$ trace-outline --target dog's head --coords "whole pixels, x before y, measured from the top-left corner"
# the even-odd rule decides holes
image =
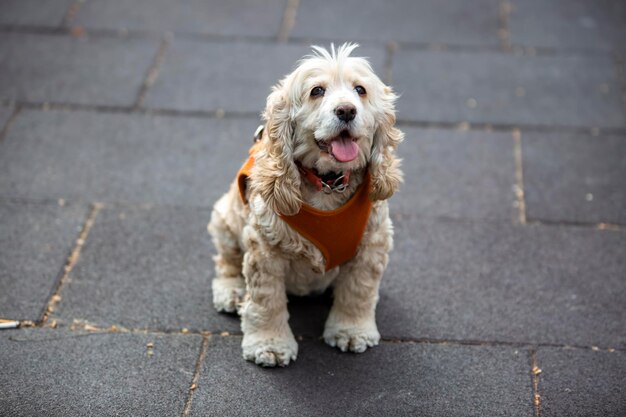
[[[257,188],[273,209],[283,214],[292,215],[298,212],[301,204],[300,186],[301,176],[295,161],[308,168],[313,168],[320,174],[358,170],[369,166],[372,181],[371,200],[381,200],[389,198],[403,180],[394,151],[403,138],[402,132],[394,127],[395,119],[394,103],[397,97],[374,73],[367,59],[349,56],[358,44],[344,44],[336,50],[333,45],[330,52],[323,48],[314,46],[314,53],[300,61],[296,69],[277,84],[268,98],[264,117],[267,122],[267,133],[269,138],[268,157],[259,162],[259,172],[263,186]]]

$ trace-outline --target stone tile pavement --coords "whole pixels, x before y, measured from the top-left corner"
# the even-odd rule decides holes
[[[4,0],[0,2],[0,318],[20,321],[20,329],[0,330],[0,416],[144,415],[149,416],[206,415],[625,416],[626,408],[626,9],[620,0],[453,0],[324,1],[299,0],[140,0]],[[397,242],[381,287],[377,319],[383,342],[364,354],[343,354],[319,340],[331,300],[329,296],[290,299],[291,324],[300,342],[299,360],[285,369],[262,369],[241,359],[239,320],[233,316],[216,314],[211,305],[212,246],[206,230],[212,204],[226,189],[245,154],[269,89],[312,45],[357,40],[381,77],[399,92],[399,124],[407,136],[400,149],[407,181],[391,202]]]

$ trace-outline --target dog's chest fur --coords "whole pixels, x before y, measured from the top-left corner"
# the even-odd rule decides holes
[[[288,293],[300,296],[307,295],[315,295],[323,293],[332,283],[337,276],[341,267],[338,267],[326,272],[320,271],[319,267],[313,267],[309,259],[293,259],[290,263],[291,274],[287,274],[285,278],[285,285]]]

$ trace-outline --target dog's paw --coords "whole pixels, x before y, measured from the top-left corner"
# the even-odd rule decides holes
[[[213,301],[214,307],[218,312],[224,312],[233,313],[237,311],[240,304],[243,300],[246,292],[245,283],[242,278],[215,278],[212,282]]]
[[[255,335],[244,335],[242,346],[244,359],[254,362],[258,365],[265,367],[286,366],[297,358],[298,346],[292,334],[287,336],[279,337],[261,338]]]
[[[357,353],[362,353],[369,347],[377,346],[380,340],[380,335],[375,324],[368,323],[367,325],[360,326],[348,325],[344,325],[336,323],[327,323],[323,336],[326,343],[333,347],[337,347],[344,352],[349,351]]]

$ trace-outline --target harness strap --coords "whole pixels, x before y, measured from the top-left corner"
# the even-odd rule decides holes
[[[330,211],[323,211],[303,203],[300,210],[295,216],[288,216],[278,213],[281,219],[304,237],[310,241],[321,251],[325,258],[327,271],[352,259],[356,254],[366,228],[372,206],[369,196],[371,185],[371,177],[368,171],[363,182],[357,189],[355,193],[347,203],[337,209]],[[246,194],[247,182],[254,164],[254,155],[260,146],[261,142],[256,142],[250,150],[250,155],[240,170],[237,177],[240,195],[244,204],[248,203]]]

